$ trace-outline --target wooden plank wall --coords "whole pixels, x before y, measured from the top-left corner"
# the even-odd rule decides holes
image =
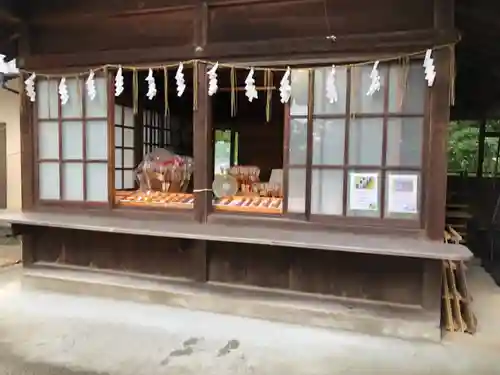
[[[139,2],[132,0],[115,1],[83,0],[62,1],[52,0],[43,2],[33,1],[30,11],[28,36],[31,56],[25,56],[26,67],[30,69],[108,63],[131,63],[141,61],[175,61],[179,59],[289,55],[293,53],[325,53],[354,51],[370,52],[366,49],[396,49],[407,48],[412,42],[427,43],[435,36],[433,18],[433,0],[408,1],[392,0],[381,0],[374,3],[369,0],[203,0],[146,0]],[[331,33],[340,38],[335,45],[325,38]]]
[[[185,278],[200,281],[209,281],[280,289],[381,302],[420,306],[425,304],[426,265],[424,260],[398,257],[388,257],[342,252],[334,252],[260,245],[197,241],[107,233],[38,227],[22,227],[24,246],[24,256],[28,263],[43,262],[90,267],[96,269],[109,269],[153,275]]]

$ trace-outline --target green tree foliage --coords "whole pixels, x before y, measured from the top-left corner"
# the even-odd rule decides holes
[[[457,121],[451,123],[449,128],[448,149],[448,171],[451,173],[456,173],[475,174],[477,170],[477,166],[479,157],[478,153],[479,145],[479,122],[475,121]],[[497,156],[499,139],[497,135],[485,138],[484,152],[483,175],[494,175],[497,162]],[[489,120],[486,125],[486,132],[500,132],[500,120]],[[496,168],[500,169],[500,165]]]

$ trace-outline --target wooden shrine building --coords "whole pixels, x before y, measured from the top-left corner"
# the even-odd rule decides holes
[[[2,53],[16,58],[27,86],[22,95],[21,119],[23,212],[0,214],[23,237],[23,262],[27,273],[54,284],[103,276],[114,279],[133,278],[146,289],[154,285],[148,299],[178,306],[388,335],[440,339],[441,260],[467,260],[473,255],[463,246],[443,243],[446,194],[446,137],[452,104],[460,102],[454,76],[460,65],[461,44],[472,46],[456,26],[454,0],[258,0],[64,0],[20,0],[0,3]],[[291,85],[291,99],[280,101],[288,81]],[[210,74],[217,62],[215,94]],[[158,169],[138,169],[137,165],[156,165]],[[430,85],[427,69],[436,71]],[[86,289],[104,290],[89,282]],[[249,100],[253,88],[258,98]]]

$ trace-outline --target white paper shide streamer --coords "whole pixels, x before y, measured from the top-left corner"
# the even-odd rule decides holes
[[[258,95],[255,85],[254,73],[254,69],[252,67],[246,79],[245,80],[245,94],[250,102],[254,101],[253,100],[253,99],[257,99]]]
[[[218,89],[217,73],[218,65],[218,61],[207,73],[207,75],[209,79],[208,96],[212,96],[216,93]]]
[[[62,105],[66,105],[69,100],[69,95],[68,88],[66,82],[66,78],[64,77],[62,78],[61,78],[58,89],[61,102]]]
[[[366,95],[368,96],[372,96],[375,92],[380,91],[381,85],[381,78],[378,69],[379,61],[375,61],[374,65],[370,74],[371,83]]]
[[[36,101],[36,97],[35,84],[36,75],[37,74],[33,73],[25,80],[25,87],[26,93],[32,103]]]
[[[177,92],[178,98],[182,96],[184,92],[186,87],[185,82],[183,70],[183,63],[179,63],[179,64],[175,77],[176,82],[177,86]]]
[[[434,64],[434,60],[432,57],[432,49],[427,49],[423,65],[425,69],[425,78],[428,84],[428,87],[432,87],[436,76],[436,73]]]
[[[122,67],[120,66],[117,72],[115,79],[115,96],[117,97],[121,95],[123,93],[124,89],[124,79],[123,74]]]
[[[288,67],[280,83],[280,91],[281,103],[287,103],[289,100],[291,96],[291,89],[292,91],[290,80],[291,71],[289,67]]]
[[[149,100],[151,100],[156,96],[157,92],[157,90],[155,80],[153,75],[153,71],[150,67],[148,74],[147,78],[146,76],[146,80],[148,83],[148,90],[146,96],[147,96]]]
[[[95,78],[95,74],[93,70],[90,70],[90,72],[86,82],[87,93],[91,101],[92,101],[95,99],[97,92],[96,93]]]
[[[338,100],[338,93],[336,85],[336,69],[335,65],[332,65],[331,69],[328,75],[326,85],[326,96],[330,103],[331,104],[336,103]]]

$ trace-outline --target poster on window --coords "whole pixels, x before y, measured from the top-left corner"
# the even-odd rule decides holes
[[[392,213],[414,214],[418,213],[418,175],[400,175],[392,174],[388,176],[388,211]]]
[[[350,173],[350,183],[349,206],[350,210],[377,211],[378,207],[379,194],[378,189],[378,174],[374,173]]]

